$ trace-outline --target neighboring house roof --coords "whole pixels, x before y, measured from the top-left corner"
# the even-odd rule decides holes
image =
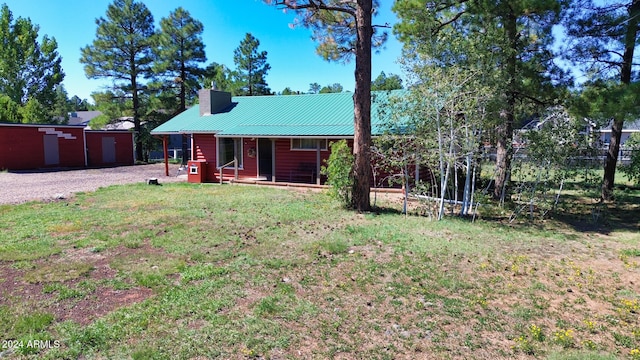
[[[625,121],[623,124],[623,132],[640,132],[640,119],[637,119],[633,121]],[[611,122],[609,125],[599,130],[602,132],[611,132],[611,124],[612,126]]]
[[[102,115],[102,111],[78,111],[76,112],[69,113],[69,119],[67,124],[74,126],[82,126],[91,131],[90,121],[99,116]],[[102,127],[100,130],[129,130],[134,127],[132,117],[122,117],[117,119],[117,120]]]
[[[194,133],[215,133],[219,137],[309,137],[313,136],[334,137],[349,137],[354,135],[354,114],[353,93],[341,93],[267,96],[248,96],[232,97],[230,106],[218,112],[201,116],[198,104],[154,129],[151,134]],[[372,92],[371,122],[373,135],[382,133],[381,126],[385,122],[379,108],[387,103],[390,97],[402,95],[403,90]]]
[[[103,114],[99,111],[76,111],[78,112],[73,112],[69,114],[68,125],[88,127],[91,120],[96,117]]]
[[[101,129],[105,130],[129,130],[134,128],[133,119],[132,117],[122,117],[117,119],[118,120],[108,124],[107,124]]]

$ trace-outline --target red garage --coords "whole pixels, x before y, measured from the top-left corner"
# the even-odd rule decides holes
[[[132,133],[128,132],[94,131],[86,131],[82,128],[76,126],[54,125],[6,124],[0,124],[0,169],[17,170],[24,170],[50,168],[77,168],[92,166],[132,165],[134,162]],[[87,150],[92,154],[91,162],[88,161]]]
[[[133,165],[134,159],[133,133],[129,131],[90,131],[85,131],[87,154],[87,166],[92,167],[114,166]]]

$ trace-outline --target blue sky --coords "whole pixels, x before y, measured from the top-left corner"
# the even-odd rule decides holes
[[[268,52],[267,59],[272,68],[266,79],[272,91],[281,92],[286,86],[295,91],[308,91],[310,83],[316,82],[323,86],[335,83],[341,83],[345,90],[354,91],[354,61],[346,64],[325,61],[315,53],[315,44],[311,39],[311,32],[304,27],[291,28],[295,15],[292,11],[284,12],[259,0],[184,0],[179,2],[167,0],[146,0],[145,3],[153,15],[157,27],[161,18],[166,17],[178,6],[185,8],[192,16],[204,24],[203,40],[206,46],[207,63],[216,62],[234,68],[233,51],[248,32],[260,41],[260,49]],[[74,95],[91,100],[90,93],[100,91],[107,81],[86,79],[82,65],[79,61],[81,48],[93,42],[96,29],[95,18],[104,17],[111,0],[4,0],[15,17],[31,18],[32,23],[39,25],[41,37],[45,34],[56,39],[65,75],[64,85],[70,97]],[[403,75],[397,61],[401,54],[401,45],[389,31],[389,39],[384,48],[378,54],[374,53],[372,63],[374,79],[380,72]],[[375,24],[394,24],[397,20],[391,9],[392,0],[381,0],[382,7],[374,20]]]

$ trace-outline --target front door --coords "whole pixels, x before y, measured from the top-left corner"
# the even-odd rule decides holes
[[[59,147],[58,136],[54,134],[43,134],[44,150],[44,155],[45,165],[59,165],[60,161],[59,156]]]
[[[273,154],[272,149],[272,140],[268,139],[263,139],[261,138],[257,140],[258,144],[258,169],[260,177],[266,177],[267,181],[272,181]]]

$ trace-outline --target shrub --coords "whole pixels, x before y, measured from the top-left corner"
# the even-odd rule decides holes
[[[621,171],[632,181],[640,185],[640,134],[634,133],[629,137],[625,143],[625,148],[631,151],[630,163],[621,166]]]
[[[331,144],[331,153],[326,166],[322,166],[322,173],[327,176],[327,183],[330,187],[329,193],[334,198],[339,200],[347,207],[351,206],[352,194],[352,190],[354,183],[352,168],[354,160],[351,150],[347,144],[346,140],[341,140]]]

